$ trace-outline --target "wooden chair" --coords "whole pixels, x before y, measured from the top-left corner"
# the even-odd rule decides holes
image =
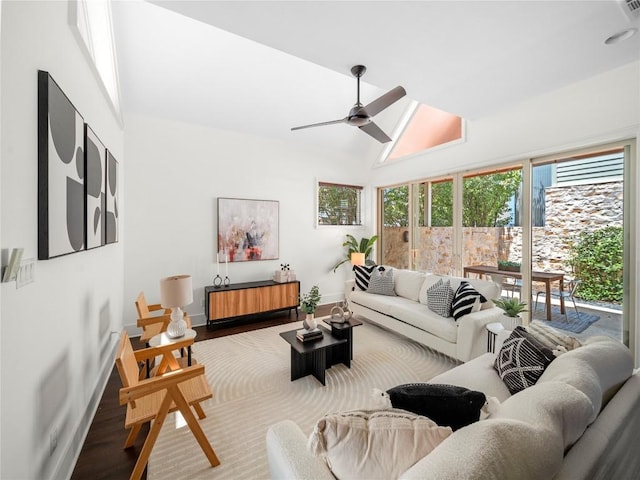
[[[147,345],[150,339],[157,334],[165,332],[170,321],[171,308],[163,309],[160,304],[147,304],[144,292],[140,292],[135,301],[135,303],[138,314],[137,326],[142,329],[142,333],[140,337],[140,341]],[[185,311],[184,318],[187,323],[187,328],[191,328],[191,320]],[[155,315],[151,312],[156,312],[161,310],[164,312],[160,315]]]
[[[168,413],[179,410],[213,468],[220,463],[192,410],[191,405],[201,419],[206,416],[200,404],[203,401],[213,397],[205,376],[203,365],[196,365],[139,381],[138,363],[150,357],[161,355],[172,355],[171,347],[156,347],[134,351],[127,333],[123,330],[115,360],[123,386],[119,392],[119,400],[121,405],[127,404],[125,428],[131,428],[124,445],[124,449],[132,447],[143,424],[153,420],[151,427],[130,478],[138,480],[144,471],[150,454]]]
[[[137,326],[143,330],[142,334],[140,338],[141,342],[147,344],[149,339],[154,336],[165,331],[170,320],[169,316],[171,312],[171,308],[163,309],[160,304],[148,304],[145,297],[144,292],[140,292],[135,301],[135,305],[137,310],[138,316]],[[153,312],[157,312],[161,310],[164,312],[160,315],[154,315]]]

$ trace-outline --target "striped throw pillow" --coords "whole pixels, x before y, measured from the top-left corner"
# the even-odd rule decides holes
[[[463,316],[481,309],[481,303],[484,303],[488,300],[481,294],[467,281],[462,281],[455,293],[453,297],[451,308],[451,314],[456,321]]]
[[[450,316],[451,305],[454,293],[450,286],[450,281],[443,282],[441,278],[427,290],[427,305],[430,310],[441,316],[446,318]]]
[[[381,267],[377,269],[374,269],[371,275],[367,292],[369,293],[381,295],[396,296],[394,288],[393,273],[393,268],[385,269]]]
[[[353,265],[353,270],[355,273],[355,284],[360,290],[365,291],[368,289],[370,277],[371,277],[372,271],[378,267],[377,265],[366,266]]]

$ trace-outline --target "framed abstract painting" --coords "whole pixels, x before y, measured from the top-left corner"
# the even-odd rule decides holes
[[[98,138],[89,125],[85,124],[85,184],[86,206],[86,248],[89,249],[106,245],[104,225],[106,216],[106,148]]]
[[[85,167],[84,144],[84,120],[48,72],[38,71],[38,259],[43,260],[83,250],[85,246],[85,191],[84,187]]]
[[[105,223],[106,243],[109,244],[118,242],[119,232],[119,209],[118,205],[119,183],[118,175],[119,171],[119,164],[110,151],[107,151],[106,179],[107,183],[106,194],[106,219]]]
[[[217,258],[221,261],[237,262],[279,259],[279,201],[224,198],[218,198],[218,237]]]

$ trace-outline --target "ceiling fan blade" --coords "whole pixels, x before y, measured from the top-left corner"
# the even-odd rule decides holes
[[[364,109],[369,116],[373,116],[377,114],[391,105],[407,94],[405,90],[402,86],[398,86],[384,94],[364,107]]]
[[[347,122],[347,118],[343,118],[343,119],[336,120],[318,123],[301,126],[291,128],[292,131],[297,130],[314,127],[341,123],[345,123]]]
[[[357,127],[377,140],[382,143],[386,143],[391,141],[391,138],[377,126],[373,121],[367,124],[359,127]]]

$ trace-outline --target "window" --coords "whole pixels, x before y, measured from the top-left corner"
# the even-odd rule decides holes
[[[72,9],[72,19],[75,15],[73,26],[79,39],[79,43],[83,46],[94,65],[104,88],[116,114],[120,117],[120,101],[114,41],[112,25],[111,6],[109,1],[76,0],[69,3]]]
[[[361,214],[361,199],[362,187],[358,186],[319,182],[318,185],[318,225],[362,225]]]

